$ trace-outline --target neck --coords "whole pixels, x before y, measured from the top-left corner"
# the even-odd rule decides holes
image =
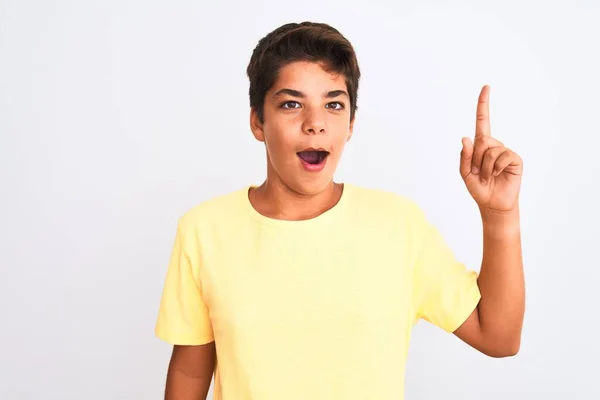
[[[267,178],[264,183],[250,192],[250,200],[255,209],[260,213],[270,218],[286,220],[304,220],[314,218],[334,207],[338,202],[342,194],[343,185],[332,181],[326,186],[326,188],[318,193],[308,195],[297,192],[279,179],[271,179]]]

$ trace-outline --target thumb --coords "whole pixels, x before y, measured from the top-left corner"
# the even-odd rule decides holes
[[[473,144],[469,137],[462,137],[462,148],[460,156],[460,175],[464,178],[470,174],[471,170],[472,161],[473,153]]]

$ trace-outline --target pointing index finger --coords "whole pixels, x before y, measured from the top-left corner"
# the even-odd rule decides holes
[[[491,136],[491,132],[489,112],[489,99],[490,87],[486,84],[482,89],[479,96],[476,115],[476,129],[475,136]]]

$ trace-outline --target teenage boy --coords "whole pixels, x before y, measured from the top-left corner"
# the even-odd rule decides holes
[[[522,171],[522,159],[489,134],[489,86],[483,86],[477,106],[474,142],[464,137],[459,169],[466,187],[478,206],[483,226],[483,255],[479,274],[458,262],[440,234],[418,206],[404,196],[333,181],[344,147],[353,134],[360,72],[352,45],[331,25],[308,23],[283,25],[258,42],[247,69],[250,82],[250,127],[256,139],[265,144],[267,171],[265,181],[203,202],[180,217],[159,311],[155,334],[174,346],[167,374],[166,400],[205,399],[214,375],[214,398],[218,400],[368,399],[393,400],[403,399],[405,363],[413,324],[423,318],[491,357],[513,356],[519,350],[524,311],[524,282],[521,253],[518,197]]]

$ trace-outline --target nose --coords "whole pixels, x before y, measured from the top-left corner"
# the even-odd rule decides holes
[[[327,128],[326,121],[323,114],[316,111],[314,111],[307,115],[303,124],[303,133],[311,135],[320,134],[324,134],[327,132]]]

